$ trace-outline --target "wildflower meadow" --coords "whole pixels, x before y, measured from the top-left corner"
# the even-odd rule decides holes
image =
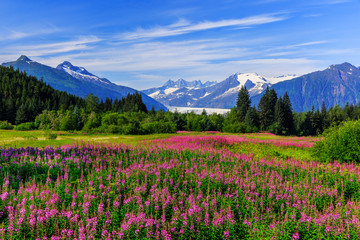
[[[360,167],[352,163],[324,163],[313,159],[265,157],[228,150],[238,144],[252,144],[259,148],[273,145],[279,148],[310,149],[314,143],[305,139],[285,138],[281,141],[253,139],[239,136],[194,136],[188,135],[145,141],[137,146],[116,144],[86,143],[44,148],[0,148],[0,239],[290,239],[360,239],[360,225]]]

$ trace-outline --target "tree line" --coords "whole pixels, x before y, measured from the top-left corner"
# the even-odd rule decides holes
[[[8,121],[9,123],[18,125],[27,122],[33,122],[40,115],[51,112],[53,113],[57,112],[57,115],[75,115],[77,118],[80,113],[83,118],[87,118],[91,113],[95,114],[99,114],[110,111],[115,112],[139,112],[137,111],[148,112],[144,103],[143,103],[141,95],[137,92],[133,94],[128,94],[125,98],[119,99],[114,99],[106,98],[104,102],[97,97],[91,94],[84,99],[63,91],[55,90],[47,84],[41,79],[39,80],[35,77],[29,76],[24,72],[18,70],[14,70],[13,67],[6,67],[0,66],[0,121]]]
[[[282,96],[278,96],[275,90],[267,88],[258,105],[252,107],[248,89],[243,86],[239,91],[236,104],[227,114],[207,114],[205,110],[199,115],[192,112],[185,113],[148,110],[143,102],[140,93],[129,94],[121,99],[108,99],[102,100],[91,94],[83,98],[53,89],[43,81],[12,68],[0,66],[0,129],[11,129],[15,123],[17,130],[44,129],[71,131],[103,132],[127,134],[171,133],[178,131],[217,131],[237,133],[267,131],[282,135],[298,135],[303,136],[320,134],[326,129],[347,120],[357,120],[360,116],[360,105],[347,104],[344,108],[337,106],[327,109],[324,102],[320,109],[299,113],[293,111],[290,99],[287,93]]]
[[[249,126],[258,131],[269,131],[276,134],[281,135],[315,136],[321,134],[330,127],[339,125],[341,122],[360,119],[360,103],[356,105],[347,103],[342,109],[338,104],[328,109],[326,107],[325,102],[322,102],[321,109],[314,109],[313,106],[311,111],[302,112],[298,113],[293,111],[291,102],[287,92],[282,96],[279,97],[274,89],[267,88],[257,107],[253,106],[251,108],[251,102],[248,90],[244,86],[239,90],[236,106],[231,111],[233,115],[238,116],[239,122]]]

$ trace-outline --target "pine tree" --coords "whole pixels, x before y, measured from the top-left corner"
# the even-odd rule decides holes
[[[17,124],[17,125],[28,121],[28,113],[26,104],[22,104],[18,110],[17,109],[16,115],[15,124]]]
[[[329,117],[326,107],[324,100],[322,103],[321,110],[321,115],[322,129],[326,130],[329,126]]]
[[[278,134],[284,135],[286,134],[285,119],[284,105],[282,97],[280,97],[277,101],[275,105],[275,116],[274,114],[275,122],[275,133]]]
[[[283,103],[284,121],[284,126],[288,134],[290,134],[294,133],[295,129],[294,125],[294,121],[292,109],[292,105],[289,97],[287,93],[286,91],[283,97]]]
[[[265,93],[261,98],[258,107],[259,111],[259,115],[261,127],[264,131],[268,129],[270,125],[274,123],[275,107],[277,100],[277,95],[274,89],[269,90],[268,86]]]
[[[255,107],[250,107],[247,112],[245,118],[245,124],[246,124],[252,127],[256,127],[258,129],[260,124],[259,123],[259,119],[258,112],[257,112]]]
[[[312,111],[309,111],[305,113],[305,118],[303,122],[301,123],[300,128],[302,130],[300,134],[304,136],[314,135],[314,132],[312,123],[313,113]]]
[[[238,94],[236,106],[239,116],[239,120],[240,122],[244,122],[245,121],[245,117],[248,110],[250,108],[251,102],[249,93],[246,87],[247,86],[242,86]]]
[[[171,121],[176,124],[177,128],[177,130],[184,130],[185,128],[186,123],[184,119],[181,116],[177,110],[174,110],[176,111],[172,114]],[[151,113],[151,112],[152,111],[148,112]],[[155,110],[154,111],[155,113]]]

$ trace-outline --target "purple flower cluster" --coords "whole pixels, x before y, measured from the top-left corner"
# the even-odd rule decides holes
[[[106,144],[84,144],[42,149],[1,149],[0,196],[3,206],[0,210],[4,214],[0,216],[0,239],[177,239],[181,238],[218,239],[271,239],[284,238],[288,239],[357,238],[360,231],[360,167],[355,164],[324,163],[294,159],[258,159],[251,156],[231,152],[219,147],[244,140],[238,137],[227,136],[221,137],[208,136],[204,137],[185,136],[172,138],[165,140],[155,140],[145,146],[135,147]],[[307,147],[303,144],[297,147]],[[22,181],[17,180],[18,175]]]

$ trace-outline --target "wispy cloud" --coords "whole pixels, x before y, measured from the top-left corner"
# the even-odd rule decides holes
[[[24,54],[26,55],[39,57],[49,55],[55,54],[59,54],[88,49],[90,48],[89,44],[94,43],[101,41],[102,40],[95,36],[84,36],[76,39],[67,41],[51,43],[41,44],[35,44],[27,45],[23,44],[19,45],[14,45],[5,49],[10,53],[18,52],[20,54]]]
[[[354,1],[352,0],[325,0],[323,1],[319,1],[320,4],[340,4]]]
[[[330,41],[323,40],[321,41],[314,41],[306,42],[290,45],[280,46],[265,50],[267,51],[282,50],[295,49],[297,48],[310,46],[324,44],[329,42]]]
[[[314,1],[308,4],[309,5],[330,5],[341,4],[355,1],[353,0],[320,0],[318,1]]]
[[[281,21],[287,18],[283,16],[267,15],[259,15],[245,18],[237,19],[233,19],[214,21],[207,21],[196,23],[192,23],[188,21],[183,19],[173,24],[165,26],[160,26],[148,29],[139,28],[135,31],[122,34],[119,37],[124,40],[133,40],[151,38],[156,38],[172,36],[187,34],[193,32],[201,31],[219,28],[232,27],[249,27],[264,24]]]
[[[55,33],[60,31],[60,29],[54,26],[48,26],[46,27],[38,27],[31,31],[25,30],[24,29],[20,30],[16,30],[16,28],[13,29],[3,28],[3,31],[1,32],[0,41],[9,40],[17,40],[21,39],[26,38],[37,36],[45,35]]]

